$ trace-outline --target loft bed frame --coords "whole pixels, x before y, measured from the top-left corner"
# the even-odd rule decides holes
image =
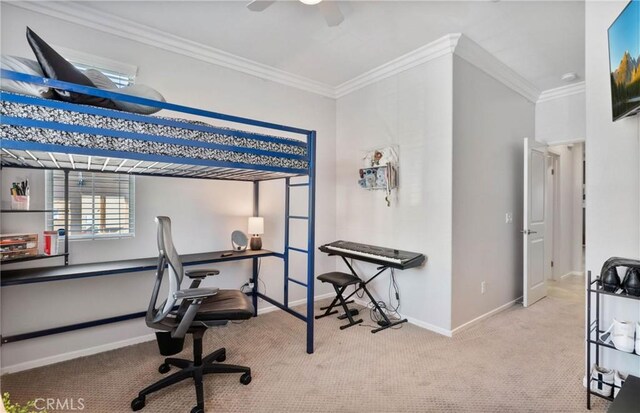
[[[256,132],[231,129],[176,119],[143,115],[109,109],[5,92],[0,92],[0,168],[63,169],[67,177],[69,171],[107,172],[140,175],[253,182],[253,215],[258,216],[260,181],[285,179],[285,228],[283,252],[264,255],[278,257],[284,261],[284,299],[282,303],[258,291],[258,258],[253,258],[253,289],[249,292],[257,315],[257,299],[261,299],[306,322],[306,350],[310,355],[314,350],[314,291],[316,132],[309,130],[173,104],[1,69],[0,78],[46,86],[61,90],[159,108],[187,115],[228,122],[237,125],[288,134],[297,138],[285,138]],[[290,192],[295,187],[308,188],[308,216],[290,215]],[[290,246],[290,219],[307,220],[307,249]],[[307,276],[304,282],[289,276],[290,251],[307,254]],[[289,286],[290,282],[306,288],[306,315],[289,307]],[[306,181],[291,180],[297,177],[308,177]],[[176,133],[179,137],[168,135],[167,131]]]

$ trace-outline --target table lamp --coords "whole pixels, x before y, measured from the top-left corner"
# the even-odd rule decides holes
[[[258,250],[262,249],[262,241],[260,235],[264,233],[264,217],[249,217],[248,224],[248,233],[251,234],[250,246],[251,250]]]

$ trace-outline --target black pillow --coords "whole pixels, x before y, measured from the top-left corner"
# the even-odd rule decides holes
[[[65,59],[52,48],[34,32],[27,26],[27,40],[35,55],[46,77],[54,79],[91,87],[95,87],[94,83],[78,69]],[[55,93],[60,99],[68,102],[91,105],[115,109],[116,105],[109,99],[61,90],[54,89]]]

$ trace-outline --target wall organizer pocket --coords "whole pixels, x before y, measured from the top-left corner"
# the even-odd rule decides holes
[[[363,159],[364,163],[364,167],[359,170],[359,178],[358,183],[361,188],[369,190],[383,190],[386,192],[385,199],[387,206],[391,206],[391,191],[398,188],[398,148],[394,146],[386,146],[388,147],[379,148],[367,151]]]

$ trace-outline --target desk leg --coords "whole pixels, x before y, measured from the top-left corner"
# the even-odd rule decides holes
[[[254,317],[257,317],[258,313],[258,294],[257,296],[258,290],[258,258],[253,258],[252,261],[253,262],[252,277],[253,286],[252,291],[252,302],[254,309]]]

